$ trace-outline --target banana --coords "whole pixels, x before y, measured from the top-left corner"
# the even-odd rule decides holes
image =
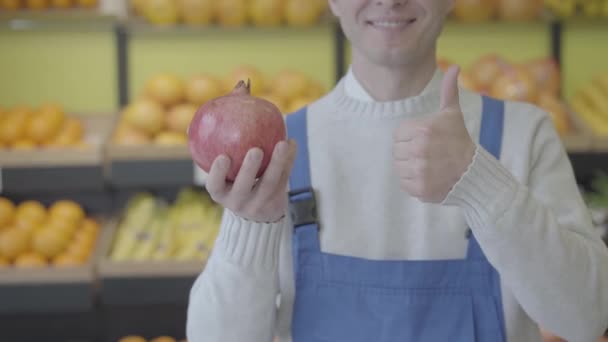
[[[603,92],[602,88],[595,82],[593,82],[583,90],[584,93],[592,106],[598,111],[608,116],[608,97]]]
[[[579,93],[575,96],[571,102],[571,106],[575,111],[578,116],[585,121],[594,134],[598,136],[608,136],[608,116],[603,115],[597,111],[594,107],[590,106],[586,98]]]

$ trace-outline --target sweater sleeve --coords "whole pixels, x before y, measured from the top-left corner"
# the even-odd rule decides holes
[[[211,256],[204,270],[196,280],[191,290],[188,310],[187,329],[188,340],[192,342],[231,342],[254,341],[271,341],[275,330],[278,288],[278,260],[281,235],[287,223],[285,218],[275,223],[269,224],[256,223],[248,221],[225,209],[220,231]]]
[[[608,323],[608,251],[598,234],[594,232],[590,216],[577,186],[568,157],[549,117],[544,115],[536,130],[532,145],[531,168],[527,185],[522,184],[498,161],[479,145],[473,161],[469,168],[447,197],[443,204],[460,206],[484,253],[528,315],[542,327],[572,342],[584,342],[595,341],[604,331]]]

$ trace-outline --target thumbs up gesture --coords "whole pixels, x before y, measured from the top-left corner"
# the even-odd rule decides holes
[[[466,171],[473,159],[476,147],[465,126],[464,118],[459,101],[459,93],[457,83],[459,71],[458,66],[453,66],[446,72],[442,86],[439,112],[426,114],[423,118],[403,121],[397,129],[395,133],[393,152],[395,166],[399,177],[401,189],[424,202],[433,203],[441,203]]]

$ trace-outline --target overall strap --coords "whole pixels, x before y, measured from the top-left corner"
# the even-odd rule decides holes
[[[307,251],[312,253],[320,251],[320,245],[318,235],[319,223],[318,225],[315,195],[311,185],[308,146],[307,121],[307,106],[300,110],[287,116],[286,120],[288,137],[297,143],[297,154],[289,181],[289,207],[294,229],[294,252],[299,251]]]
[[[504,120],[504,102],[502,101],[485,96],[482,96],[482,115],[480,133],[480,145],[490,153],[497,159],[500,159],[502,144]],[[487,260],[476,239],[473,234],[468,234],[469,238],[469,242],[467,255],[467,259],[483,260]]]

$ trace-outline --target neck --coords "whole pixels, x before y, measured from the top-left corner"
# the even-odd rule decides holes
[[[402,65],[394,67],[383,66],[372,63],[361,56],[353,54],[352,70],[357,79],[371,96],[377,101],[395,101],[419,95],[425,88],[431,80],[437,68],[436,62],[434,58],[427,58],[425,63],[418,63],[410,65]]]

